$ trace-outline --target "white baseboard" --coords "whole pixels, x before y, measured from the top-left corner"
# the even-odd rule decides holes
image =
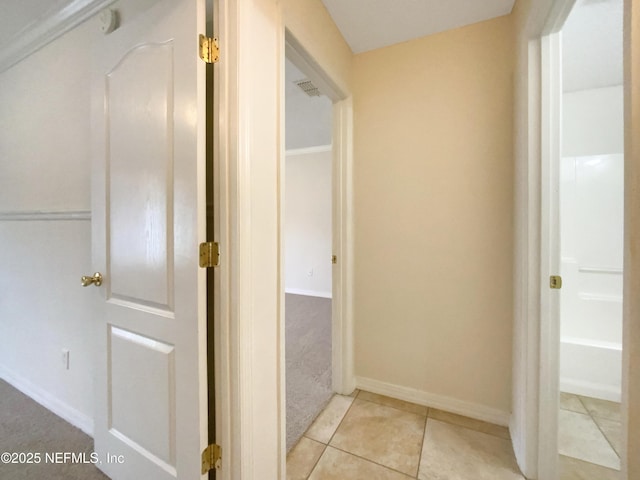
[[[509,426],[510,415],[508,412],[477,404],[453,398],[435,394],[411,388],[392,384],[368,378],[356,377],[356,388],[374,393],[391,397],[465,416],[479,420],[503,426]]]
[[[94,422],[92,418],[63,402],[49,393],[25,378],[8,370],[4,366],[0,365],[0,378],[4,380],[15,388],[31,398],[38,403],[63,419],[81,430],[89,436],[93,437]]]
[[[309,147],[294,149],[287,149],[284,154],[288,156],[298,155],[313,154],[317,153],[330,152],[332,149],[332,145],[331,144],[327,145],[324,145]]]
[[[569,393],[583,396],[616,402],[621,402],[621,389],[615,386],[588,382],[567,378],[560,378],[560,388],[561,392]]]
[[[285,293],[300,295],[316,297],[327,298],[332,298],[332,292],[327,292],[311,290],[298,289],[294,288],[286,288]]]

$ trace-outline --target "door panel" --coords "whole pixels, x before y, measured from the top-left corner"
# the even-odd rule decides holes
[[[164,464],[167,470],[175,469],[175,350],[174,346],[114,327],[110,327],[108,354],[109,360],[109,409],[108,414],[111,433],[130,446],[139,453],[154,460],[157,464]],[[137,368],[131,368],[132,363]]]
[[[138,306],[151,305],[169,311],[173,311],[173,177],[173,135],[172,122],[174,81],[173,68],[173,41],[162,44],[147,44],[136,47],[106,76],[105,115],[107,142],[106,167],[108,173],[107,200],[109,235],[107,250],[108,272],[110,279],[110,299],[129,300]]]
[[[199,380],[206,377],[206,341],[198,336],[206,333],[206,274],[198,265],[198,243],[205,240],[205,177],[199,174],[205,167],[205,69],[197,54],[198,34],[204,30],[204,9],[203,0],[126,0],[115,4],[123,23],[118,29],[96,42],[93,93],[93,235],[94,267],[104,274],[102,306],[99,329],[96,386],[95,448],[101,462],[98,466],[113,479],[188,480],[200,477],[200,454],[207,440],[207,386]]]

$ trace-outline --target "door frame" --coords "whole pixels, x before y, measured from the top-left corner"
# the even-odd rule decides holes
[[[552,10],[540,40],[541,62],[541,170],[540,185],[541,203],[540,226],[540,333],[539,400],[538,475],[540,479],[556,479],[558,475],[558,432],[560,345],[560,290],[551,289],[549,285],[550,275],[560,275],[559,167],[561,158],[562,106],[562,37],[561,30],[576,0],[558,0]]]
[[[352,227],[353,223],[352,180],[353,163],[352,154],[353,107],[351,97],[340,89],[317,61],[306,51],[302,45],[285,26],[285,56],[301,70],[332,102],[332,254],[338,257],[332,271],[332,387],[334,392],[342,394],[351,394],[355,388],[355,380],[353,364],[353,326],[352,322],[353,276],[353,240]],[[281,260],[280,271],[284,273],[284,221],[281,221],[280,242]],[[283,193],[286,155],[282,154],[280,164],[280,173],[281,196]],[[285,329],[285,312],[283,307],[279,324],[283,333]],[[281,201],[280,216],[284,219],[284,205]],[[284,284],[282,284],[281,301],[284,306]],[[283,386],[285,382],[284,368],[281,373]],[[284,113],[284,94],[283,93],[281,109]],[[281,362],[285,366],[284,349]],[[283,134],[285,130],[283,122],[281,127]]]
[[[220,480],[243,479],[284,478],[286,466],[285,401],[282,254],[280,247],[282,232],[280,196],[284,150],[283,98],[284,90],[285,25],[282,2],[271,0],[214,0],[214,30],[220,41],[220,59],[214,74],[216,153],[216,231],[221,253],[221,264],[216,270],[216,388],[218,395],[216,409],[216,437],[223,450],[222,467],[218,472]],[[341,159],[341,181],[345,186],[340,201],[346,214],[341,220],[343,236],[336,254],[344,257],[340,270],[344,294],[339,305],[345,321],[338,331],[343,333],[342,345],[349,344],[351,335],[352,260],[351,199],[352,104],[347,92],[341,92],[344,98],[334,108],[334,126],[340,133],[334,133],[335,156]],[[343,383],[352,375],[352,359],[342,364]],[[334,83],[329,76],[313,79],[323,88],[322,81]],[[314,66],[313,56],[306,59]]]
[[[560,269],[559,203],[559,163],[562,157],[562,37],[561,30],[577,0],[555,0],[540,37],[540,86],[539,97],[530,94],[530,100],[536,101],[540,106],[541,120],[540,124],[541,172],[539,188],[541,204],[540,219],[540,330],[539,365],[529,365],[534,368],[539,366],[537,467],[539,480],[555,480],[558,475],[558,432],[560,345],[560,292],[550,289],[547,283],[550,275],[558,274]],[[628,366],[623,365],[623,384],[628,376]],[[624,474],[627,450],[621,456]],[[627,405],[623,394],[622,409],[626,413]]]
[[[515,454],[520,468],[526,477],[542,480],[554,480],[557,469],[557,433],[559,332],[550,315],[557,307],[557,300],[550,296],[548,275],[551,267],[549,228],[550,185],[547,180],[551,172],[549,161],[559,138],[553,139],[547,132],[560,120],[558,111],[552,116],[551,100],[559,87],[554,91],[549,79],[553,73],[549,61],[560,62],[550,54],[560,46],[558,38],[544,38],[559,31],[576,0],[537,0],[515,4],[525,11],[521,14],[515,9],[517,47],[515,111],[516,198],[516,215],[514,284],[515,288],[514,309],[513,410],[510,424],[510,430]]]
[[[284,116],[285,106],[284,83],[285,57],[291,61],[333,102],[332,113],[332,253],[338,258],[332,269],[332,391],[341,394],[351,394],[355,388],[353,332],[353,145],[353,104],[351,94],[342,90],[326,71],[283,24],[282,29],[286,54],[281,59],[281,128],[281,143],[285,144],[285,133]],[[285,285],[283,279],[285,270],[283,241],[284,237],[284,202],[280,201],[279,209],[280,293],[280,308],[279,325],[281,346],[279,368],[281,409],[280,436],[286,439],[286,408],[285,309]],[[282,148],[279,165],[280,200],[284,197],[286,153]],[[286,472],[286,441],[280,444],[280,467],[282,472]]]

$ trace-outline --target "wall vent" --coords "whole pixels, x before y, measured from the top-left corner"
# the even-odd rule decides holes
[[[312,97],[316,96],[320,96],[321,94],[317,87],[311,81],[307,79],[303,79],[295,82],[296,85],[309,96]]]

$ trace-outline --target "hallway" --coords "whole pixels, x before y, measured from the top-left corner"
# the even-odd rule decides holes
[[[425,480],[429,479],[524,480],[516,465],[507,428],[363,391],[357,391],[351,396],[335,395],[325,409],[311,426],[287,458],[287,480],[325,480],[342,479],[359,480],[382,479],[394,480],[411,479]]]

